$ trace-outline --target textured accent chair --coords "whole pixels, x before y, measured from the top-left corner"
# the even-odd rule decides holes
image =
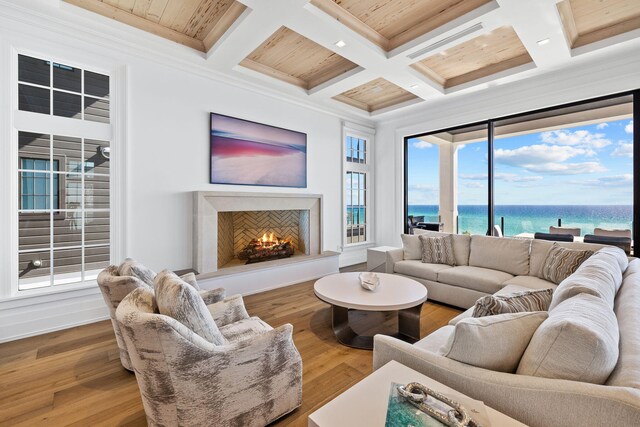
[[[135,289],[143,288],[153,292],[153,281],[156,275],[153,271],[147,268],[131,259],[127,259],[120,266],[112,265],[103,270],[98,276],[97,281],[109,312],[117,342],[121,362],[124,368],[133,371],[129,358],[126,345],[122,337],[115,315],[117,307],[126,296]],[[198,291],[212,312],[216,312],[218,317],[233,317],[233,313],[228,313],[234,309],[232,304],[213,307],[211,305],[225,299],[225,290],[221,288],[210,290],[201,290],[197,284],[193,273],[188,274],[181,277]]]
[[[549,241],[570,242],[574,242],[574,235],[565,233],[563,234],[558,234],[546,233],[536,232],[534,235],[534,239],[546,240]]]
[[[202,336],[202,325],[192,329],[174,318],[159,313],[158,305],[166,309],[167,297],[162,295],[164,290],[157,289],[158,301],[151,291],[145,288],[138,288],[129,294],[117,308],[116,317],[122,331],[136,376],[149,426],[264,426],[297,408],[302,403],[302,360],[292,340],[292,326],[287,324],[274,329],[257,318],[249,318],[218,329],[224,337],[222,344],[215,344]],[[190,314],[185,319],[185,323],[208,321],[202,310],[195,316],[193,303],[187,312],[182,306],[171,309],[178,315]],[[180,301],[190,300],[182,288],[176,295],[181,295]],[[248,327],[242,323],[258,322],[264,328]],[[182,304],[177,299],[175,305]]]
[[[549,233],[552,234],[569,234],[575,237],[579,237],[581,234],[581,229],[577,227],[564,227],[550,226],[549,229]]]

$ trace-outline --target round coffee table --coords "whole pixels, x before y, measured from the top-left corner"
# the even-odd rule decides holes
[[[316,281],[314,288],[315,296],[332,305],[332,326],[336,337],[340,343],[347,346],[365,349],[373,349],[373,336],[365,336],[356,334],[349,324],[349,311],[354,310],[374,312],[389,311],[398,311],[398,333],[393,336],[412,343],[420,339],[420,315],[423,303],[427,300],[427,289],[417,281],[397,275],[382,273],[376,273],[380,279],[380,284],[375,291],[370,291],[361,287],[359,280],[359,272],[352,273],[340,273],[326,276]]]

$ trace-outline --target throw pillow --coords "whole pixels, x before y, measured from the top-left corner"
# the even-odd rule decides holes
[[[519,364],[517,374],[556,379],[561,379],[598,384],[604,384],[618,363],[620,334],[616,315],[607,302],[597,296],[586,294],[579,294],[562,302],[549,313],[549,318],[542,323],[533,336]]]
[[[556,284],[560,283],[566,278],[575,272],[580,265],[595,252],[588,250],[578,250],[565,248],[555,244],[550,250],[543,264],[542,273],[542,278]]]
[[[423,235],[419,235],[419,239],[421,243],[421,259],[423,263],[455,265],[455,259],[453,251],[452,240],[451,235],[443,236],[431,237]]]
[[[403,260],[420,260],[422,256],[421,249],[421,244],[418,235],[412,235],[402,234],[401,237],[403,245]]]
[[[504,295],[491,295],[480,298],[475,304],[472,317],[480,317],[489,316],[507,313],[547,311],[552,300],[553,289],[544,289],[542,290],[523,291]]]
[[[179,275],[180,279],[181,279],[193,287],[194,289],[199,290],[201,289],[197,283],[195,273],[191,272],[180,276]]]
[[[171,317],[178,321],[206,340],[217,345],[221,345],[226,344],[226,340],[219,330],[212,316],[199,293],[190,285],[185,282],[172,272],[168,270],[164,270],[155,277],[155,292],[159,313]]]
[[[512,313],[480,318],[466,318],[457,323],[447,343],[438,352],[448,358],[471,365],[495,371],[512,373],[516,371],[521,358],[537,328],[548,316],[548,312],[531,312],[527,313]]]

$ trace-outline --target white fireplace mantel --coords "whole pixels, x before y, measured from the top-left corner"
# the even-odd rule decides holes
[[[194,269],[205,276],[218,270],[218,212],[256,211],[281,210],[309,210],[309,255],[313,257],[322,253],[322,195],[314,194],[286,193],[223,192],[199,192],[194,192],[194,265]]]

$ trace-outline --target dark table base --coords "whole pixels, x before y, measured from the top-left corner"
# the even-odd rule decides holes
[[[359,335],[353,330],[349,324],[349,312],[354,310],[338,306],[332,305],[332,325],[335,336],[340,343],[346,346],[369,350],[373,349],[373,336],[367,336]],[[398,311],[398,332],[392,336],[410,343],[414,343],[420,339],[420,316],[423,303],[407,309]],[[355,310],[360,311],[369,312],[364,310]]]

